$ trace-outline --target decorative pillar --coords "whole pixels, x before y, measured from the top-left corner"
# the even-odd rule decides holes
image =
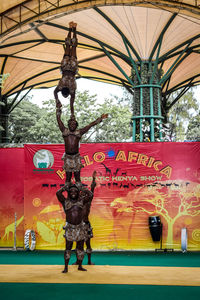
[[[132,87],[134,91],[133,102],[133,115],[132,119],[133,123],[133,142],[156,141],[162,141],[162,121],[163,117],[161,111],[161,85],[159,84],[162,74],[162,70],[156,68],[157,62],[156,64],[142,61],[142,62],[137,64],[137,73],[133,68],[131,78],[134,83]]]

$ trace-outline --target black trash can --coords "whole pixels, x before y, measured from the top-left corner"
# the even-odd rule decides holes
[[[153,216],[149,217],[149,227],[152,238],[154,242],[160,241],[160,239],[162,235],[162,224],[159,216]]]

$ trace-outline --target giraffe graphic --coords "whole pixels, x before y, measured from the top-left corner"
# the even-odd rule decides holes
[[[8,240],[9,238],[10,231],[14,236],[15,222],[14,222],[10,224],[5,228],[5,232],[4,235],[2,239],[5,240],[5,239]],[[17,228],[23,220],[24,218],[24,216],[22,216],[18,221],[17,219],[16,226]]]

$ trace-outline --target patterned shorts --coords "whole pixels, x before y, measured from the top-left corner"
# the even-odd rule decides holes
[[[60,79],[58,86],[60,92],[63,88],[68,88],[69,90],[70,95],[74,94],[77,88],[75,77],[74,75],[66,74]]]
[[[79,223],[81,224],[75,225],[68,223],[66,223],[65,228],[65,232],[64,237],[69,241],[80,241],[85,240],[87,231],[86,233],[85,223],[83,222]]]
[[[81,162],[81,157],[79,153],[78,153],[74,155],[69,155],[65,153],[62,158],[63,161],[64,159],[64,162],[63,169],[68,172],[75,172],[80,171],[83,166],[83,164]]]
[[[78,70],[78,66],[77,59],[74,57],[64,56],[64,57],[61,62],[61,69],[62,73],[70,71],[71,72],[75,74],[77,74]]]

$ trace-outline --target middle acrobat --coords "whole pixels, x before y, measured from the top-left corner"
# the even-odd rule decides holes
[[[59,100],[58,96],[58,92],[61,92],[63,97],[67,98],[70,94],[70,107],[72,117],[74,114],[74,108],[73,104],[74,104],[76,88],[77,88],[75,77],[78,71],[78,67],[77,56],[76,50],[78,42],[76,35],[76,28],[77,24],[73,22],[69,22],[69,30],[67,38],[65,40],[65,52],[63,58],[61,62],[61,69],[62,77],[59,82],[58,85],[54,91],[54,95],[56,102],[56,106],[62,106],[61,102]],[[73,37],[71,37],[72,33],[73,31]]]

